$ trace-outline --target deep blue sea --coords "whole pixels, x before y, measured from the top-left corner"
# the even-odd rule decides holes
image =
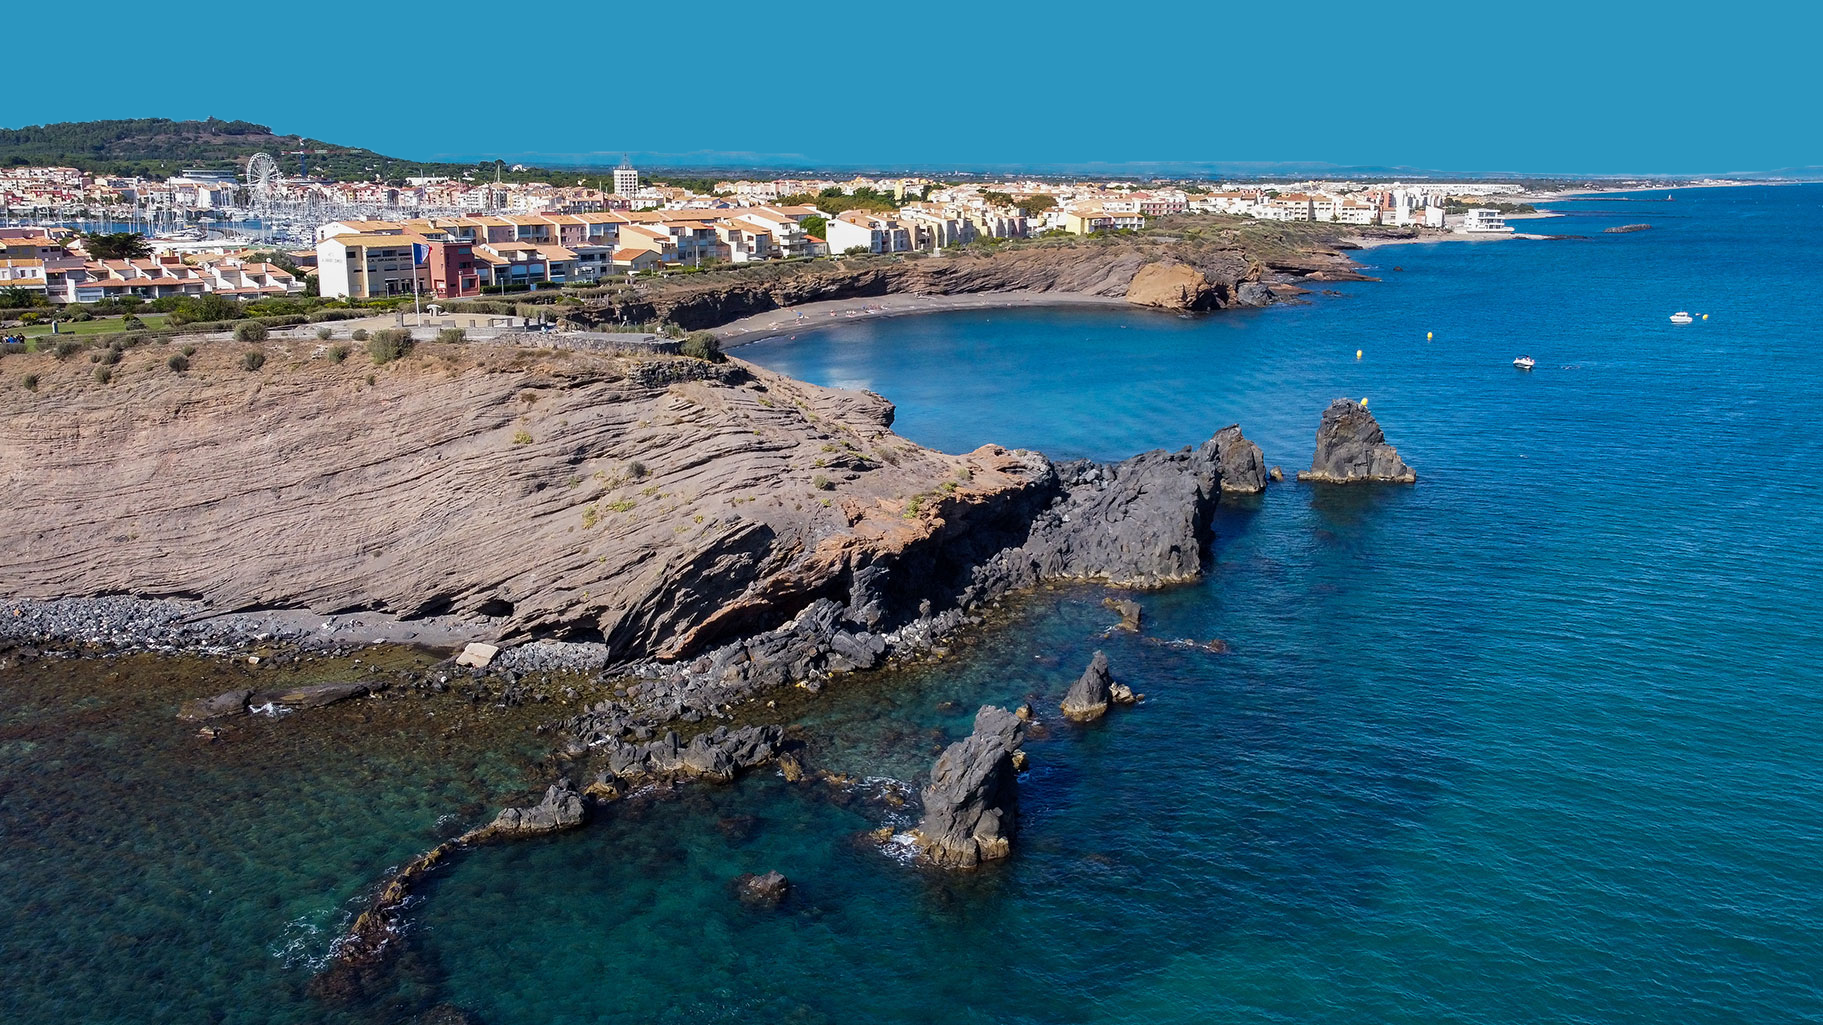
[[[901,434],[952,452],[991,442],[1101,459],[1196,443],[1234,421],[1288,474],[1308,464],[1320,410],[1334,397],[1364,398],[1420,479],[1415,487],[1282,485],[1224,506],[1204,583],[1140,596],[1149,620],[1144,636],[1111,636],[1101,588],[1045,591],[935,668],[847,682],[810,704],[808,735],[820,765],[915,783],[982,702],[1054,704],[1097,647],[1147,700],[1087,728],[1058,723],[1032,743],[1015,856],[970,876],[937,876],[887,857],[860,836],[904,813],[766,775],[605,817],[580,833],[474,851],[438,877],[418,906],[397,992],[369,1005],[325,1007],[303,989],[332,935],[384,870],[521,793],[537,776],[486,744],[402,739],[388,765],[352,742],[273,728],[174,783],[135,766],[194,761],[170,727],[170,703],[201,686],[186,679],[65,707],[53,678],[0,678],[0,977],[6,1021],[393,1022],[432,1000],[461,1006],[489,1025],[619,1022],[1342,1023],[1761,1023],[1823,1020],[1823,516],[1813,463],[1823,399],[1823,186],[1684,190],[1559,204],[1568,216],[1521,225],[1588,239],[1387,246],[1360,257],[1382,281],[1344,284],[1303,304],[1190,318],[1134,311],[1004,310],[854,322],[740,349],[737,355],[822,384],[870,388],[897,402]],[[794,891],[778,911],[748,909],[730,896],[730,878],[774,868]],[[1153,643],[1174,637],[1228,642],[1222,656]],[[1666,319],[1678,309],[1709,317],[1679,328]]]

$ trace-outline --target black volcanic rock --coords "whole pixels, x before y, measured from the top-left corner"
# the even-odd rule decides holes
[[[978,713],[971,735],[949,745],[934,765],[930,784],[922,791],[924,814],[914,833],[925,861],[946,868],[973,868],[982,861],[1008,857],[1016,824],[1018,793],[1014,755],[1023,736],[1024,724],[1012,713],[1000,707],[984,706]]]
[[[675,732],[668,732],[660,739],[644,743],[611,741],[607,747],[608,774],[621,778],[703,778],[724,782],[732,780],[737,773],[772,760],[778,753],[784,741],[784,730],[779,725],[745,727],[733,730],[718,726],[683,743]]]
[[[1202,553],[1209,539],[1213,511],[1221,492],[1218,448],[1213,440],[1198,449],[1154,450],[1111,465],[1082,460],[1058,464],[1055,470],[1060,493],[1048,507],[1036,513],[1023,543],[990,559],[976,571],[977,591],[990,595],[1051,580],[1096,580],[1127,587],[1154,587],[1196,579],[1202,572]]]
[[[1261,448],[1243,436],[1239,425],[1231,425],[1217,432],[1204,447],[1213,446],[1218,469],[1220,489],[1224,492],[1253,493],[1263,491],[1266,485],[1268,473]]]
[[[1068,718],[1075,721],[1093,721],[1106,713],[1110,703],[1112,682],[1105,653],[1097,651],[1087,669],[1068,691],[1061,704],[1062,713]]]
[[[542,801],[530,807],[504,809],[492,823],[482,831],[490,837],[508,835],[533,835],[560,831],[577,827],[583,824],[585,813],[582,800],[568,779],[561,779],[549,787]]]
[[[1337,399],[1324,411],[1318,430],[1311,470],[1298,473],[1298,480],[1329,483],[1376,482],[1412,483],[1416,481],[1416,473],[1404,463],[1394,447],[1387,443],[1377,421],[1365,406],[1347,399]]]

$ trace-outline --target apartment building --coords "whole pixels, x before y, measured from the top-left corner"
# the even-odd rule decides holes
[[[413,245],[427,243],[424,236],[402,233],[396,234],[363,233],[338,235],[322,240],[317,247],[319,291],[322,296],[340,298],[369,298],[429,291],[429,273],[414,264]]]
[[[1467,233],[1509,233],[1515,230],[1512,226],[1506,224],[1502,213],[1498,210],[1477,208],[1467,210],[1464,215],[1460,230]]]
[[[911,251],[918,248],[919,230],[916,224],[861,211],[849,211],[827,221],[825,228],[825,237],[830,255],[839,255],[855,251],[870,253],[891,253]]]
[[[0,289],[20,289],[40,295],[46,294],[46,269],[42,259],[23,259],[0,258]]]
[[[1083,235],[1112,230],[1137,230],[1145,226],[1145,216],[1136,212],[1111,212],[1094,204],[1065,210],[1060,220],[1060,227],[1073,234]]]

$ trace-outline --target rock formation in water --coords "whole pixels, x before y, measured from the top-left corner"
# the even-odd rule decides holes
[[[585,808],[581,795],[575,790],[568,779],[560,779],[549,787],[540,803],[527,807],[503,809],[491,824],[464,837],[463,843],[507,837],[536,835],[576,828],[585,822]]]
[[[184,703],[178,713],[178,719],[188,721],[200,721],[246,714],[248,702],[254,692],[248,689],[237,689],[208,698],[198,698]]]
[[[1221,491],[1228,493],[1257,493],[1265,490],[1268,473],[1261,448],[1243,436],[1240,425],[1231,425],[1217,432],[1209,443],[1215,447]]]
[[[1103,606],[1118,613],[1122,618],[1117,628],[1130,632],[1138,632],[1142,627],[1143,609],[1137,602],[1130,599],[1118,599],[1110,597],[1103,600]]]
[[[1112,680],[1109,673],[1108,660],[1103,652],[1096,651],[1088,668],[1069,689],[1061,703],[1061,709],[1066,718],[1080,722],[1093,721],[1105,714],[1110,705]]]
[[[250,710],[318,708],[371,693],[372,685],[359,682],[302,685],[256,692],[239,688],[208,698],[194,699],[183,704],[178,713],[179,720],[194,721],[222,718],[245,714]]]
[[[737,878],[735,882],[738,894],[744,902],[758,906],[775,906],[783,901],[789,890],[789,880],[782,874],[775,870],[760,874],[745,874]]]
[[[732,730],[719,726],[683,742],[675,732],[667,732],[662,738],[644,743],[609,741],[605,751],[607,769],[600,781],[693,778],[724,782],[731,781],[739,773],[770,761],[778,755],[784,742],[784,730],[779,725],[744,727]]]
[[[1013,591],[1051,581],[1094,581],[1129,587],[1155,587],[1199,578],[1221,480],[1219,448],[1213,441],[1195,449],[1149,452],[1112,465],[1083,461],[1054,465],[1033,453],[986,447],[969,456],[1004,479],[1025,481],[990,501],[963,501],[953,495],[935,495],[916,515],[927,524],[915,544],[857,552],[853,569],[842,580],[848,590],[826,591],[783,624],[704,651],[697,657],[640,666],[626,702],[601,704],[563,722],[564,729],[589,746],[631,736],[644,720],[697,719],[776,687],[795,683],[815,689],[832,674],[876,667],[897,651],[917,651],[973,618],[969,610]]]
[[[1298,473],[1298,480],[1329,483],[1376,482],[1412,483],[1416,481],[1416,473],[1405,464],[1394,447],[1386,443],[1383,433],[1375,418],[1365,406],[1347,399],[1336,399],[1324,412],[1317,432],[1316,445],[1310,470]]]
[[[1018,798],[1017,774],[1013,756],[1023,736],[1023,721],[1001,707],[985,706],[978,712],[971,735],[949,745],[934,765],[931,782],[922,792],[924,814],[913,834],[923,860],[945,868],[973,868],[982,861],[1008,857],[1016,825]]]

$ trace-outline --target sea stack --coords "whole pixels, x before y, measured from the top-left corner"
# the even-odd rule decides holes
[[[1223,493],[1258,493],[1265,489],[1268,473],[1260,447],[1244,437],[1239,425],[1230,425],[1217,432],[1207,444],[1212,447],[1219,473],[1220,488]]]
[[[1348,399],[1337,399],[1324,411],[1317,433],[1316,446],[1310,470],[1298,473],[1298,480],[1328,483],[1378,482],[1413,483],[1417,480],[1415,471],[1405,464],[1394,447],[1386,443],[1384,435],[1375,418],[1364,405]]]
[[[1087,669],[1068,691],[1061,704],[1061,710],[1066,717],[1074,721],[1084,722],[1096,720],[1106,713],[1111,701],[1112,681],[1109,672],[1107,658],[1103,652],[1097,651]]]
[[[1012,713],[1000,707],[986,706],[979,709],[971,735],[949,745],[934,764],[931,782],[922,792],[924,815],[914,832],[924,861],[944,868],[973,868],[983,861],[1008,857],[1016,824],[1018,793],[1014,756],[1022,739],[1024,724]]]

